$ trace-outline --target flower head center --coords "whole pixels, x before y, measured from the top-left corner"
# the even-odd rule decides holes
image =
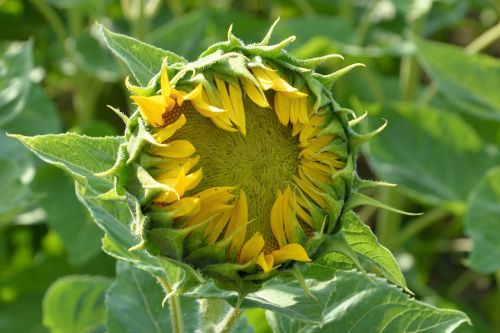
[[[231,132],[215,127],[211,121],[186,104],[184,112],[187,119],[186,125],[175,133],[175,139],[189,140],[197,150],[196,154],[201,156],[199,164],[203,169],[204,177],[193,192],[198,192],[211,187],[228,186],[234,186],[244,191],[248,199],[248,218],[250,222],[246,234],[248,238],[258,231],[263,235],[266,241],[266,246],[277,247],[269,222],[271,209],[276,199],[276,193],[291,183],[293,176],[297,174],[299,155],[298,139],[292,136],[291,126],[283,126],[278,120],[275,113],[272,109],[259,107],[246,98],[244,98],[247,131],[245,136],[238,132]]]

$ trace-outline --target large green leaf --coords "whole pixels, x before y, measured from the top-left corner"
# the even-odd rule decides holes
[[[152,256],[145,250],[128,250],[140,243],[139,238],[131,233],[130,226],[132,222],[132,217],[127,204],[123,202],[118,202],[104,201],[91,196],[85,195],[81,186],[77,186],[77,193],[81,202],[85,205],[94,220],[105,233],[102,247],[105,252],[114,257],[131,263],[155,276],[161,277],[167,281],[174,289],[191,280],[202,280],[201,276],[193,269],[187,265],[182,269],[172,263],[166,258],[156,257]]]
[[[87,276],[67,276],[56,281],[48,290],[44,298],[43,307],[43,323],[54,333],[92,333],[105,332],[105,320],[106,316],[105,312],[104,299],[105,291],[109,286],[111,281],[107,278]]]
[[[481,272],[490,273],[494,272],[500,268],[500,170],[500,166],[492,169],[480,180],[469,201],[468,211],[465,218],[466,233],[471,237],[474,243],[474,247],[470,257],[470,264],[472,268]]]
[[[390,125],[379,135],[370,141],[367,147],[367,156],[371,165],[379,176],[383,179],[397,184],[409,194],[420,200],[434,204],[464,202],[482,174],[492,166],[500,162],[500,156],[496,150],[487,149],[475,131],[457,115],[450,112],[426,106],[418,106],[407,104],[391,104],[377,107],[377,115],[387,119]]]
[[[72,133],[64,133],[66,134],[44,135],[30,137],[18,135],[11,135],[16,138],[29,148],[43,160],[49,163],[68,171],[75,179],[83,184],[91,183],[93,188],[100,192],[103,192],[110,189],[111,181],[101,177],[96,177],[94,173],[105,171],[113,166],[115,162],[119,145],[123,142],[123,137],[103,137],[97,138],[80,135]]]
[[[106,28],[102,27],[105,42],[110,50],[115,54],[127,65],[137,81],[141,85],[146,86],[150,81],[159,71],[164,58],[167,57],[170,64],[177,63],[185,63],[186,60],[172,52],[166,51],[124,35],[112,32]],[[180,35],[178,38],[182,38]]]
[[[165,302],[165,306],[163,308],[162,303],[165,296],[165,292],[156,279],[148,273],[129,264],[124,262],[118,262],[117,267],[117,277],[115,281],[109,289],[106,295],[107,321],[107,328],[109,333],[126,333],[145,332],[158,333],[171,331],[172,327],[169,306],[169,302]],[[184,326],[184,332],[194,332],[198,325],[198,305],[195,299],[181,298],[181,304]]]
[[[22,182],[21,175],[16,167],[16,163],[7,159],[0,159],[0,184],[2,184],[2,191],[0,191],[0,225],[10,222],[13,218],[30,204],[33,198],[31,190],[28,185]]]
[[[330,267],[315,265],[304,265],[302,273],[304,280],[304,286],[307,286],[309,296],[293,274],[283,274],[273,278],[263,284],[262,288],[255,292],[248,294],[243,302],[243,307],[250,308],[258,307],[284,314],[291,317],[299,320],[318,324],[322,322],[323,318],[323,314],[328,302],[336,288],[335,282],[331,279],[333,275],[333,271]],[[186,294],[191,297],[202,298],[226,298],[230,303],[235,304],[237,297],[237,293],[218,289],[212,282],[210,282]]]
[[[120,77],[120,75],[117,64],[112,57],[110,57],[104,45],[102,45],[93,37],[91,33],[86,31],[82,33],[75,39],[74,43],[75,51],[74,49],[75,60],[82,69],[90,75],[95,77],[104,82],[116,82]]]
[[[2,55],[0,58],[0,126],[15,118],[23,109],[28,96],[31,85],[29,74],[32,68],[32,40],[24,43],[13,43],[0,45],[0,51]]]
[[[343,215],[342,224],[342,233],[347,243],[356,253],[374,263],[379,270],[383,273],[386,278],[400,286],[406,289],[406,283],[403,275],[396,260],[390,251],[378,242],[376,237],[368,226],[360,220],[354,212],[350,211]]]
[[[47,214],[47,223],[59,236],[67,252],[70,263],[78,265],[84,263],[97,254],[100,250],[102,232],[91,219],[88,213],[76,198],[74,182],[64,172],[49,165],[43,165],[38,170],[34,181],[32,185],[33,190],[41,195],[40,204]]]
[[[39,85],[32,85],[26,104],[18,116],[5,125],[4,128],[8,133],[16,133],[24,135],[35,135],[55,133],[60,132],[62,126],[56,106],[54,104]]]
[[[304,332],[376,332],[380,333],[411,332],[451,332],[461,324],[466,322],[470,323],[466,315],[456,310],[439,309],[430,305],[411,299],[400,290],[380,279],[373,276],[369,279],[360,272],[338,270],[332,280],[337,287],[328,302],[321,325],[306,325],[297,322],[295,318],[287,318],[279,314],[268,314],[272,326],[275,332],[289,332],[291,328],[295,332],[306,333]]]
[[[498,88],[500,85],[500,61],[482,54],[470,55],[465,53],[464,49],[460,47],[429,41],[416,37],[414,39],[418,52],[419,58],[429,74],[438,85],[441,91],[448,96],[450,100],[459,104],[468,103],[466,104],[475,103],[481,107],[468,107],[469,111],[477,115],[493,119],[500,120],[500,94],[498,94]]]

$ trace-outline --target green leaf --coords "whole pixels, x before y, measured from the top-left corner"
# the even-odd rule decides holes
[[[129,262],[147,271],[152,275],[166,279],[169,284],[178,288],[189,281],[194,280],[204,280],[194,269],[187,265],[181,269],[166,258],[152,256],[145,250],[128,250],[140,243],[140,239],[131,232],[130,227],[132,220],[132,216],[126,203],[104,201],[84,194],[81,185],[77,187],[77,194],[81,203],[83,203],[90,213],[93,219],[106,234],[102,242],[102,249],[108,254],[118,259]]]
[[[107,46],[117,56],[127,65],[140,85],[145,86],[150,82],[151,78],[155,76],[160,70],[164,58],[167,57],[169,64],[180,63],[186,63],[186,60],[172,52],[166,51],[124,35],[112,32],[104,27],[102,27],[103,36]]]
[[[297,323],[296,318],[287,318],[279,314],[267,314],[275,332],[290,332],[290,327],[295,331],[302,326],[301,332],[321,333],[332,332],[376,332],[380,333],[405,332],[451,332],[463,323],[471,323],[466,315],[456,310],[440,309],[409,298],[405,293],[381,279],[372,276],[370,279],[358,271],[344,271],[338,270],[333,279],[336,286],[336,290],[330,299],[324,313],[324,319],[321,325],[307,325]]]
[[[67,252],[70,263],[77,265],[84,263],[97,254],[100,250],[102,232],[91,219],[88,213],[76,198],[74,181],[69,178],[67,174],[49,165],[44,165],[37,170],[36,177],[32,185],[33,190],[41,194],[40,204],[47,214],[47,223],[59,236]]]
[[[341,231],[346,241],[354,251],[376,265],[377,268],[383,273],[386,278],[401,287],[407,289],[405,280],[398,263],[390,251],[378,242],[376,237],[368,226],[362,222],[354,212],[350,211],[343,215],[342,222],[342,227]]]
[[[466,315],[456,310],[440,309],[412,299],[395,287],[378,278],[372,277],[377,283],[372,282],[361,273],[353,271],[336,271],[337,291],[332,298],[325,313],[325,320],[322,328],[314,331],[321,332],[341,331],[366,332],[372,331],[379,332],[451,332],[462,323],[470,321]]]
[[[111,286],[106,294],[107,322],[107,328],[109,333],[164,332],[170,332],[172,328],[169,305],[169,301],[165,303],[165,307],[161,306],[166,293],[156,279],[148,273],[129,264],[124,262],[118,262],[117,267],[117,277],[115,281]],[[185,332],[194,332],[198,324],[196,319],[198,315],[198,305],[196,300],[181,297],[181,304]]]
[[[389,124],[381,134],[371,140],[367,146],[367,155],[369,162],[381,179],[397,184],[408,194],[419,200],[433,204],[458,203],[462,205],[482,174],[492,166],[500,162],[500,155],[497,150],[487,148],[472,128],[457,115],[450,112],[426,106],[417,106],[409,104],[391,104],[379,106],[384,111],[378,115],[387,119]]]
[[[8,133],[16,133],[24,135],[36,135],[60,132],[62,125],[56,106],[54,104],[39,85],[32,85],[25,106],[18,116],[5,125],[4,128]]]
[[[21,212],[31,203],[33,198],[31,190],[27,184],[23,183],[20,178],[22,176],[16,168],[16,163],[9,160],[0,159],[0,184],[2,184],[2,191],[0,191],[0,226],[11,221],[17,214]]]
[[[330,267],[315,265],[303,265],[303,271],[300,273],[304,276],[305,285],[313,297],[308,296],[301,285],[291,273],[274,277],[262,285],[262,288],[255,292],[247,295],[242,304],[243,307],[252,308],[258,307],[284,314],[302,321],[310,322],[318,324],[322,322],[322,315],[332,294],[336,290],[336,285],[331,279],[333,275],[333,271]],[[211,282],[185,294],[186,296],[200,298],[218,297],[227,299],[231,304],[235,304],[237,297],[237,293],[233,291],[224,291],[219,289]]]
[[[56,281],[49,289],[44,297],[43,306],[43,323],[54,333],[92,333],[105,332],[104,325],[106,316],[105,312],[104,301],[105,290],[110,286],[110,280],[106,278],[87,276],[67,276]]]
[[[414,41],[417,47],[419,57],[420,61],[428,73],[438,85],[441,91],[449,97],[449,99],[457,104],[477,104],[481,108],[473,107],[467,109],[478,116],[499,120],[500,118],[500,94],[498,94],[498,88],[500,85],[500,61],[489,56],[480,54],[470,55],[465,53],[464,49],[459,47],[436,42],[428,41],[415,36]]]
[[[468,211],[465,218],[465,223],[466,233],[472,238],[474,245],[470,258],[470,264],[472,268],[478,271],[486,273],[490,273],[494,272],[500,268],[500,187],[500,167],[495,167],[488,172],[479,182],[476,188],[469,199]]]
[[[77,36],[74,44],[75,50],[75,60],[77,63],[84,71],[102,81],[107,82],[114,82],[120,79],[119,68],[113,58],[109,56],[104,46],[99,43],[96,38],[92,36],[90,32],[86,31]]]
[[[33,66],[32,59],[32,40],[24,43],[13,43],[0,45],[0,51],[2,55],[0,59],[0,126],[5,124],[17,116],[23,109],[29,94],[31,83],[29,77],[30,72]]]
[[[266,311],[266,318],[268,322],[271,327],[273,333],[303,332],[300,330],[309,326],[305,323],[298,320],[294,320],[291,318],[281,314],[274,312],[270,311]]]
[[[107,191],[112,185],[112,181],[103,178],[94,176],[94,173],[105,171],[113,166],[117,155],[118,147],[123,141],[123,137],[103,137],[97,138],[79,135],[72,133],[64,133],[66,134],[44,135],[30,137],[18,135],[10,135],[20,141],[43,160],[67,171],[78,181],[83,184],[91,183],[93,189],[102,193]]]

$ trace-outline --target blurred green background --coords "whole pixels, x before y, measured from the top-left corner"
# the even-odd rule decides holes
[[[44,294],[54,281],[71,273],[114,277],[115,261],[100,250],[101,232],[75,197],[73,183],[63,172],[43,163],[5,133],[32,135],[71,131],[92,136],[121,135],[122,122],[108,109],[107,104],[127,112],[130,105],[124,85],[127,70],[103,45],[97,22],[113,30],[175,52],[191,60],[212,43],[225,39],[228,27],[232,22],[235,35],[248,42],[260,40],[275,19],[282,17],[274,36],[275,41],[292,34],[298,38],[288,50],[300,58],[336,53],[344,55],[345,61],[329,61],[318,70],[327,73],[356,62],[366,63],[367,68],[354,70],[333,86],[334,96],[340,104],[362,115],[366,110],[370,114],[363,130],[377,127],[387,118],[389,127],[365,148],[359,160],[359,172],[363,177],[390,181],[400,185],[393,191],[378,190],[366,192],[379,200],[402,209],[425,212],[420,218],[408,217],[367,207],[357,212],[375,231],[381,242],[396,254],[409,285],[418,299],[443,307],[460,309],[470,316],[474,327],[461,326],[457,332],[500,332],[500,156],[500,42],[500,1],[476,0],[359,0],[355,1],[301,0],[286,1],[174,0],[0,0],[0,227],[0,332],[44,332],[42,304]],[[270,330],[257,320],[262,315],[252,312],[247,317],[256,332]]]

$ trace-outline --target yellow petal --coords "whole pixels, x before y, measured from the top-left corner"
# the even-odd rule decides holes
[[[271,212],[270,221],[271,219],[271,227],[273,234],[277,241],[280,247],[284,246],[286,244],[286,240],[283,223],[282,195],[281,191],[278,191],[277,197],[272,207]]]
[[[199,213],[188,219],[186,221],[185,227],[188,227],[202,223],[209,219],[219,216],[221,213],[230,212],[234,209],[234,205],[217,204],[206,207],[202,206]]]
[[[296,136],[298,134],[303,130],[304,126],[304,124],[300,122],[296,122],[294,125],[293,123],[292,136]]]
[[[216,83],[217,87],[224,110],[226,110],[230,120],[235,124],[238,124],[237,118],[230,99],[226,84],[224,81],[217,78],[215,78]]]
[[[326,174],[330,175],[334,173],[335,169],[328,165],[315,161],[307,160],[305,160],[301,163],[309,167],[320,171]]]
[[[177,174],[182,166],[186,172],[189,172],[193,167],[197,165],[200,159],[199,155],[193,158],[169,159],[154,166],[159,169],[163,171],[155,177],[156,179],[165,178],[173,178],[177,177]]]
[[[314,220],[312,218],[297,202],[296,200],[292,199],[293,201],[293,206],[295,214],[303,221],[312,228],[316,227],[315,226]]]
[[[298,120],[300,123],[305,124],[309,123],[309,119],[307,105],[307,98],[300,98],[299,101]]]
[[[186,118],[184,114],[180,114],[182,115],[173,123],[163,128],[159,131],[154,134],[154,136],[157,142],[162,143],[170,138],[175,132],[186,124]]]
[[[195,109],[202,115],[206,117],[211,118],[220,116],[221,113],[226,113],[226,110],[217,107],[209,104],[204,101],[200,100],[201,101],[192,101],[192,104]]]
[[[290,99],[289,105],[290,109],[290,121],[293,125],[294,124],[296,123],[298,119],[298,115],[300,107],[300,100],[303,98],[293,98],[295,99]]]
[[[185,191],[185,176],[186,176],[184,168],[180,168],[177,177],[174,179],[163,179],[160,182],[168,186],[172,187],[172,190],[163,192],[156,198],[155,198],[158,202],[162,202],[171,203],[175,201],[180,199],[183,195]]]
[[[243,80],[244,88],[246,93],[254,103],[263,108],[269,107],[269,104],[265,95],[264,92],[255,86],[254,83],[248,80]]]
[[[252,69],[252,71],[255,77],[259,82],[264,90],[268,90],[272,88],[274,86],[274,82],[273,81],[262,68],[258,67]]]
[[[166,61],[164,61],[161,72],[161,78],[160,82],[161,86],[161,92],[162,96],[166,99],[170,97],[172,90],[169,80],[167,70],[167,66]]]
[[[156,95],[148,97],[140,96],[131,96],[131,99],[138,105],[140,114],[145,121],[152,126],[157,127],[161,127],[163,124],[163,114],[167,108],[167,103],[164,98],[160,95]]]
[[[189,141],[185,140],[174,140],[165,145],[158,147],[155,146],[149,151],[154,155],[171,158],[182,158],[191,156],[196,150],[194,146]]]
[[[235,85],[233,84],[229,84],[229,92],[234,112],[237,120],[236,124],[242,134],[246,136],[245,114],[241,90],[239,84]]]
[[[261,76],[266,78],[272,82],[272,89],[276,91],[284,92],[290,97],[306,97],[308,94],[301,92],[296,88],[292,86],[275,71],[267,69],[257,68],[265,73],[261,74]]]
[[[238,262],[243,264],[251,261],[255,259],[263,249],[265,243],[264,239],[260,233],[256,232],[243,246],[241,251],[239,255]]]
[[[187,93],[181,91],[182,96],[183,94],[183,99],[193,101],[202,100],[202,96],[203,86],[200,82],[191,92]]]
[[[288,243],[294,242],[296,237],[296,229],[294,229],[298,227],[296,218],[295,214],[290,204],[291,191],[289,185],[283,193],[282,202],[283,225],[287,240]]]
[[[199,197],[202,201],[202,205],[207,206],[211,205],[217,202],[227,203],[235,197],[231,192],[237,188],[235,187],[226,186],[222,187],[214,187],[208,188],[200,192],[195,196]]]
[[[299,168],[313,184],[330,184],[332,183],[332,179],[331,175],[327,174],[324,173],[316,169],[310,167],[305,164],[303,164],[299,166]]]
[[[343,168],[345,166],[345,162],[339,161],[338,159],[339,157],[333,153],[329,152],[320,152],[322,153],[314,154],[314,159],[318,161],[326,164],[334,168],[339,169]]]
[[[211,222],[207,228],[205,235],[207,239],[208,244],[214,244],[218,239],[222,232],[222,231],[226,226],[232,214],[232,209],[226,211],[219,216],[215,221]]]
[[[237,233],[232,240],[229,250],[230,253],[238,253],[243,243],[245,237],[248,221],[248,208],[247,199],[244,191],[240,189],[240,196],[231,216],[230,221],[225,233],[224,238],[231,237],[233,236],[233,233],[237,231]]]
[[[202,179],[203,175],[202,168],[201,168],[196,171],[186,176],[186,180],[185,189],[187,191],[194,189],[200,182]]]
[[[279,122],[285,126],[288,124],[290,116],[290,99],[285,95],[279,92],[276,92],[275,97],[275,101],[274,106]]]
[[[183,216],[190,216],[194,215],[198,213],[200,209],[200,202],[199,198],[189,197],[185,198],[182,198],[168,206],[168,210],[173,212],[173,217],[176,218]]]
[[[303,262],[310,262],[311,260],[308,255],[304,248],[299,244],[287,244],[278,250],[272,251],[271,255],[273,256],[275,264],[278,265],[286,261],[293,260]]]
[[[257,258],[256,263],[262,268],[265,273],[269,272],[273,269],[274,263],[274,257],[271,255],[264,255],[264,253],[262,251]]]
[[[304,156],[309,157],[313,157],[317,154],[322,152],[326,150],[327,146],[331,144],[333,140],[334,136],[328,135],[327,136],[323,136],[318,138],[310,139],[308,143],[304,145],[300,144],[299,143],[299,147],[304,146],[302,150],[299,153],[299,157]]]
[[[211,118],[212,122],[218,127],[227,131],[232,132],[237,132],[239,131],[235,128],[228,125],[224,122],[218,117],[216,118]]]
[[[326,209],[328,205],[324,198],[321,196],[320,191],[306,180],[293,176],[293,179],[295,182],[300,188],[303,191],[321,207],[321,208]]]

